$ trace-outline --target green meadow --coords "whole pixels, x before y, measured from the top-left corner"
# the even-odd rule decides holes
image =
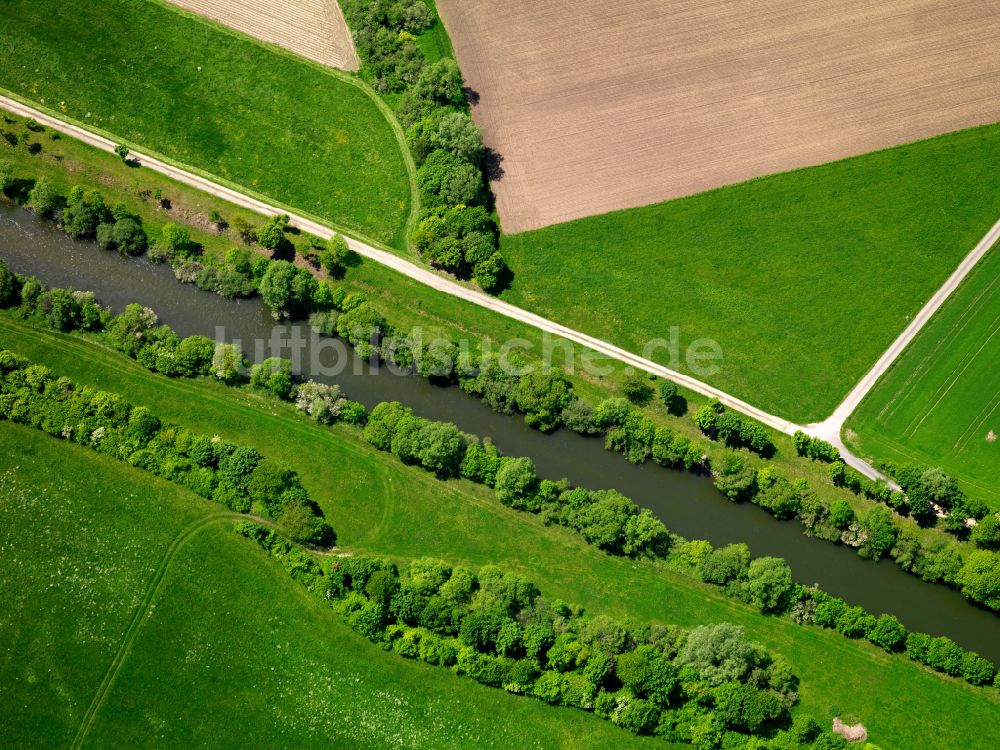
[[[720,343],[724,357],[718,372],[703,379],[759,407],[803,424],[825,419],[1000,215],[1000,125],[965,131],[817,167],[772,176],[665,203],[598,216],[503,238],[503,252],[516,276],[504,299],[640,354],[647,340],[670,337],[671,326],[678,327],[681,346],[705,337]],[[662,348],[653,358],[671,364]]]
[[[82,0],[68,4],[54,0],[11,0],[0,5],[0,87],[91,128],[225,180],[231,184],[320,217],[357,234],[399,246],[405,245],[408,221],[413,204],[409,157],[391,113],[357,78],[313,64],[157,3],[140,0]]]
[[[532,746],[542,748],[664,747],[662,743],[633,736],[589,714],[519,698],[384,652],[351,631],[334,613],[290,581],[280,565],[231,530],[231,518],[216,505],[121,463],[71,444],[60,443],[38,431],[0,421],[0,561],[6,574],[0,597],[0,697],[5,707],[4,745],[11,747],[67,747],[79,740],[84,748],[177,747],[410,747],[443,748]],[[157,567],[177,539],[185,539],[175,550],[148,608],[140,609]],[[108,686],[92,712],[88,711],[104,680]],[[143,614],[136,629],[128,629],[135,613]]]
[[[118,391],[180,425],[249,444],[299,471],[309,495],[319,502],[345,548],[403,560],[429,555],[475,567],[491,562],[528,576],[548,595],[579,603],[593,613],[687,626],[728,620],[744,625],[752,637],[791,661],[802,680],[799,709],[825,722],[840,711],[860,717],[876,742],[891,748],[923,748],[932,733],[937,748],[990,747],[988,737],[1000,729],[1000,699],[993,689],[978,689],[932,673],[908,661],[828,631],[795,625],[791,620],[766,617],[666,564],[614,558],[586,545],[567,529],[545,526],[539,518],[503,507],[486,489],[461,480],[443,483],[418,469],[404,466],[362,442],[356,428],[340,425],[325,429],[295,414],[289,405],[204,380],[178,380],[150,374],[137,364],[85,337],[44,331],[5,315],[0,318],[0,343],[80,382]],[[116,704],[113,689],[107,698],[110,714],[100,713],[94,727],[98,737],[128,736],[126,716],[164,716],[142,703],[161,688],[150,662],[130,683],[128,662],[119,678],[132,698]],[[218,624],[208,642],[233,641],[225,650],[244,673],[247,651],[240,651],[241,631],[221,632]],[[222,584],[197,584],[214,568],[206,556],[189,578],[209,596],[222,590]],[[311,626],[302,637],[311,649],[323,649],[317,642],[327,631]],[[442,673],[463,696],[478,686]],[[184,607],[188,618],[212,609],[207,604]],[[261,642],[263,625],[253,624],[249,641]],[[23,441],[4,438],[17,456]],[[175,674],[182,666],[170,663],[164,674]],[[276,598],[263,586],[264,603]],[[356,648],[334,647],[337,653],[360,651]],[[139,653],[143,636],[140,632],[133,653]],[[202,548],[191,542],[184,553]],[[67,448],[46,437],[61,452]],[[185,737],[197,745],[197,734]],[[166,602],[156,611],[170,611]]]
[[[1000,369],[1000,249],[991,250],[857,409],[847,423],[847,437],[863,455],[895,462],[939,466],[957,477],[968,495],[984,500],[995,510],[1000,510]]]

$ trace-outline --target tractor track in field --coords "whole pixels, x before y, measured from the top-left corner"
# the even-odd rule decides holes
[[[191,538],[207,527],[224,521],[251,518],[247,515],[229,512],[218,512],[198,519],[181,530],[168,547],[151,579],[141,602],[133,616],[121,644],[93,698],[85,714],[71,746],[72,750],[79,750],[83,745],[115,681],[137,638],[148,613],[165,583],[166,574],[177,554]]]

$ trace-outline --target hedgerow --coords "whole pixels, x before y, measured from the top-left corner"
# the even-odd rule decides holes
[[[278,559],[295,579],[328,602],[359,634],[397,655],[449,669],[488,686],[551,703],[589,711],[635,734],[655,734],[667,740],[696,743],[698,747],[745,747],[752,737],[770,737],[783,748],[809,747],[794,740],[788,709],[797,701],[798,681],[787,662],[746,639],[741,627],[725,623],[703,626],[687,631],[674,627],[621,622],[602,616],[592,617],[558,599],[547,600],[530,581],[492,566],[475,571],[431,559],[420,559],[402,567],[378,558],[347,556],[317,562],[262,525],[244,520],[235,529]]]
[[[183,486],[204,497],[215,500],[240,513],[255,512],[280,521],[298,541],[321,545],[331,545],[335,536],[316,505],[309,498],[295,473],[278,466],[255,450],[165,424],[145,407],[133,405],[118,394],[76,385],[68,378],[58,377],[42,365],[34,365],[10,351],[0,350],[0,418],[39,429],[55,437],[82,445]]]

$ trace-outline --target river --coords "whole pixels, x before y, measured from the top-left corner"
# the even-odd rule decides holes
[[[37,276],[46,285],[94,291],[101,302],[119,312],[129,301],[148,305],[181,336],[198,334],[241,341],[248,356],[254,355],[254,341],[271,340],[276,334],[303,341],[302,362],[315,358],[331,371],[338,356],[342,372],[314,378],[341,385],[349,396],[370,408],[380,401],[397,400],[413,408],[416,414],[430,419],[454,422],[463,431],[491,437],[505,454],[531,456],[543,478],[569,478],[572,483],[594,489],[615,488],[655,514],[669,529],[688,538],[707,539],[714,545],[745,541],[755,556],[772,555],[787,559],[796,579],[803,584],[817,583],[826,591],[877,614],[893,613],[910,629],[948,637],[1000,664],[1000,617],[969,603],[961,594],[940,584],[929,584],[900,570],[890,559],[877,563],[859,558],[852,549],[805,537],[798,521],[778,521],[753,504],[733,504],[716,491],[709,479],[663,468],[650,462],[636,467],[603,447],[603,439],[583,437],[565,429],[546,436],[526,426],[521,416],[500,415],[456,387],[440,387],[419,376],[399,376],[382,367],[374,371],[335,340],[319,338],[303,323],[276,325],[260,299],[232,301],[175,280],[170,267],[99,250],[95,243],[73,241],[49,223],[36,221],[27,210],[0,205],[0,256],[14,272]]]

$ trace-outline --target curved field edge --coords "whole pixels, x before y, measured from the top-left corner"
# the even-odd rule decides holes
[[[833,163],[768,177],[660,204],[618,212],[504,237],[503,252],[515,274],[512,288],[502,296],[508,301],[638,353],[652,340],[662,341],[649,357],[692,374],[759,407],[803,424],[826,417],[1000,215],[1000,173],[990,166],[1000,154],[1000,124],[966,130]],[[701,338],[719,342],[723,356],[716,373],[698,373],[684,361],[685,348]],[[682,359],[671,363],[670,339],[676,335]]]
[[[968,496],[982,499],[995,510],[1000,509],[1000,481],[995,470],[1000,461],[1000,389],[995,375],[1000,364],[1000,247],[994,246],[848,419],[844,437],[861,454],[879,460],[941,467],[957,477]]]
[[[65,6],[46,0],[3,9],[0,25],[6,39],[0,50],[4,64],[0,84],[18,99],[182,167],[317,217],[362,239],[404,247],[416,217],[416,172],[401,128],[387,105],[359,78],[323,66],[166,3],[137,0],[114,0],[114,9],[90,0],[74,5],[74,34],[65,34]]]
[[[752,637],[791,661],[802,678],[800,710],[827,721],[839,710],[858,715],[878,740],[891,747],[923,747],[927,733],[932,731],[941,747],[968,748],[970,725],[990,727],[1000,716],[997,694],[935,675],[904,660],[827,631],[795,625],[790,620],[765,617],[665,565],[612,558],[584,545],[568,530],[544,526],[539,519],[502,507],[479,486],[457,481],[444,484],[430,476],[398,464],[361,442],[351,427],[320,428],[271,401],[205,381],[177,381],[154,376],[117,354],[62,335],[57,342],[32,348],[31,356],[84,383],[94,383],[126,393],[136,402],[172,415],[175,423],[253,444],[298,470],[308,491],[318,502],[348,548],[403,560],[428,555],[475,567],[490,563],[524,574],[542,587],[599,614],[687,626],[728,620],[745,626]],[[933,726],[913,718],[926,716]]]
[[[83,665],[79,645],[70,637],[76,623],[91,616],[104,603],[93,596],[81,607],[61,607],[63,591],[39,590],[36,579],[11,581],[2,596],[31,595],[40,610],[36,617],[13,611],[0,630],[7,637],[12,623],[33,634],[43,629],[61,635],[70,657],[43,668],[30,657],[0,661],[0,695],[24,701],[25,710],[13,712],[5,726],[6,738],[19,746],[68,746],[87,703],[82,699],[56,732],[50,724],[64,694],[29,700],[49,687],[72,686],[88,701],[109,665],[116,677],[94,717],[82,747],[244,747],[249,737],[257,747],[316,746],[385,746],[404,731],[414,747],[462,747],[463,740],[509,747],[524,735],[539,747],[569,747],[581,736],[586,747],[663,747],[662,743],[636,738],[592,716],[510,696],[428,666],[402,660],[361,639],[291,581],[279,564],[233,533],[211,512],[220,507],[159,480],[152,480],[138,499],[90,491],[103,484],[139,486],[144,474],[120,462],[5,421],[0,424],[0,442],[15,446],[0,458],[0,476],[4,477],[0,515],[6,517],[7,501],[15,495],[33,494],[48,467],[57,463],[78,482],[63,482],[43,499],[65,504],[75,521],[97,532],[108,527],[137,546],[146,544],[154,566],[164,555],[162,532],[176,533],[169,566],[159,565],[163,576],[148,589],[147,566],[135,570],[133,594],[152,593],[151,608],[120,608],[122,630],[130,614],[142,620],[127,639],[124,659],[112,661],[110,652]],[[54,537],[71,551],[61,561],[41,554],[29,572],[65,576],[66,565],[88,577],[108,573],[101,559],[87,559],[90,542],[67,523]],[[54,529],[44,511],[22,518],[15,531],[21,555]],[[180,507],[161,512],[155,510],[162,495],[177,496]],[[118,646],[123,632],[115,628],[107,638]],[[209,514],[185,526],[185,518],[199,512]],[[11,550],[5,546],[0,555],[6,562]]]

